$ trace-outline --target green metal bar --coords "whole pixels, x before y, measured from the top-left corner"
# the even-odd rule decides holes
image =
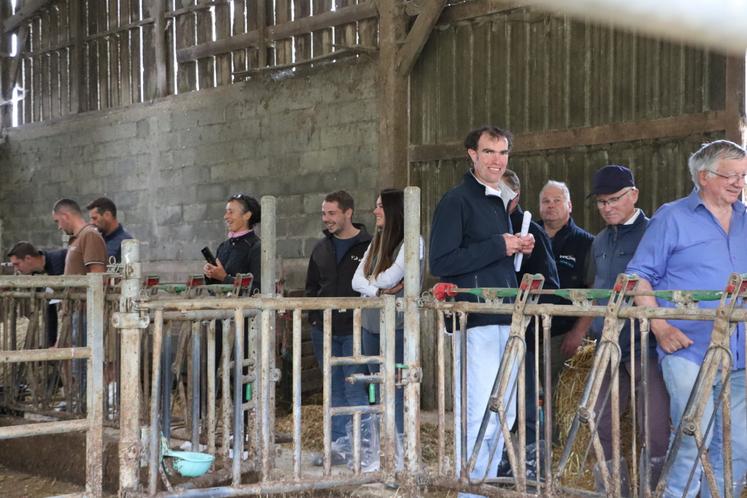
[[[701,290],[679,291],[663,290],[665,291],[654,291],[648,294],[665,301],[674,302],[684,302],[717,301],[721,299],[724,291],[708,290]],[[601,299],[609,299],[612,293],[611,289],[544,289],[535,293],[543,295],[551,295],[561,297],[569,300],[580,299],[596,300]],[[517,288],[476,288],[464,289],[460,288],[455,291],[464,294],[470,294],[488,300],[503,298],[515,298],[519,292]]]

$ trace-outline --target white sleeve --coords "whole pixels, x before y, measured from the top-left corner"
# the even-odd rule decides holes
[[[368,247],[355,272],[352,282],[352,286],[353,290],[360,293],[364,297],[375,297],[379,288],[372,285],[364,275],[364,267],[368,257],[370,246]]]
[[[378,275],[370,281],[372,285],[380,289],[386,289],[396,286],[404,277],[404,270],[405,266],[404,261],[405,256],[404,251],[404,245],[403,243],[392,266]],[[424,242],[421,236],[419,238],[419,258],[421,262],[424,257]]]

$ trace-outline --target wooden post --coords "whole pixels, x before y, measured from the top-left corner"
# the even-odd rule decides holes
[[[379,174],[378,183],[380,187],[404,187],[408,182],[408,158],[407,149],[409,141],[408,116],[408,76],[400,76],[395,69],[398,58],[398,44],[405,39],[407,17],[404,11],[403,3],[397,0],[381,0],[378,5],[379,9],[379,81],[377,86],[380,112],[379,123]]]
[[[10,86],[9,58],[0,58],[0,88],[2,91],[1,99],[6,101],[11,100],[13,94],[13,90]],[[0,108],[0,129],[3,130],[12,126],[12,105],[5,105]],[[11,45],[11,34],[7,32],[3,29],[0,35],[0,52],[9,53]],[[4,1],[0,6],[0,26],[10,15],[10,4]],[[0,248],[2,245],[1,237],[2,233],[0,220]],[[6,91],[10,87],[10,92]]]
[[[265,0],[257,0],[257,19],[258,41],[258,67],[263,68],[268,65],[267,56],[268,55],[267,50],[267,4]]]
[[[81,6],[82,2],[73,0],[70,4],[70,16],[69,23],[72,46],[70,50],[70,65],[69,69],[70,79],[70,112],[75,114],[85,110],[84,72],[83,59],[83,44],[84,35]]]
[[[155,98],[165,97],[168,92],[167,71],[166,26],[164,14],[165,12],[165,0],[151,0],[151,15],[154,19],[153,42],[156,68],[155,69],[156,80],[155,89]]]
[[[725,102],[725,124],[726,138],[739,144],[743,145],[745,141],[744,132],[745,104],[745,61],[744,57],[729,56],[726,61]]]

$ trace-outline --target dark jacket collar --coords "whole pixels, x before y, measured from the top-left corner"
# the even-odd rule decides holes
[[[259,238],[256,234],[254,230],[251,230],[245,234],[242,235],[237,237],[229,238],[230,241],[235,243],[244,240],[249,240],[255,238]]]
[[[555,235],[552,239],[562,239],[566,237],[571,233],[580,230],[571,216],[569,219],[567,223],[557,231]],[[544,221],[540,219],[537,223],[544,229]]]
[[[115,230],[108,234],[103,236],[106,242],[107,241],[114,238],[123,233],[124,233],[124,229],[122,224],[120,223]]]
[[[619,232],[625,232],[633,230],[639,228],[642,224],[646,224],[649,220],[642,208],[639,213],[635,220],[630,225],[623,224],[611,225],[607,225],[607,228],[611,230],[615,230]]]
[[[370,242],[371,236],[367,231],[365,225],[358,223],[352,223],[355,228],[359,229],[359,233],[354,237],[353,236],[354,243],[366,242]],[[323,232],[325,237],[331,241],[331,240],[334,235],[330,233],[326,228]]]

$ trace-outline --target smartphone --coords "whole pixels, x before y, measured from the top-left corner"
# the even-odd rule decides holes
[[[206,247],[202,248],[201,252],[207,262],[214,266],[218,264],[213,254],[210,249],[206,246]]]

